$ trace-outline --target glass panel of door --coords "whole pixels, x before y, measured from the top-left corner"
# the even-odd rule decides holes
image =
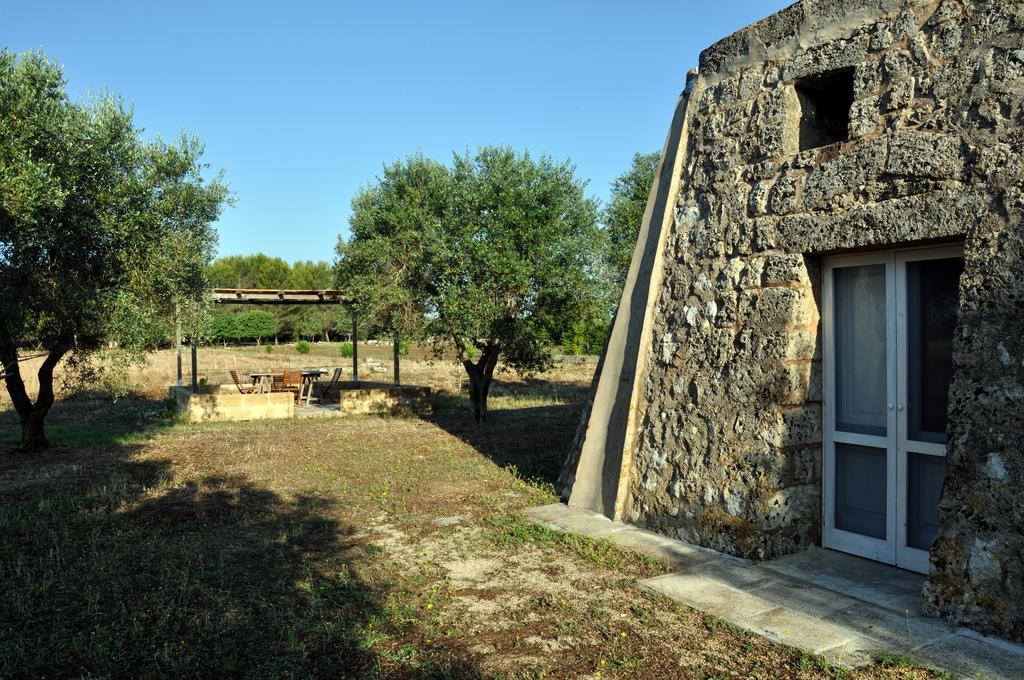
[[[928,551],[938,531],[938,505],[945,477],[945,448],[949,385],[952,378],[952,352],[962,260],[959,246],[831,258],[825,262],[823,332],[825,380],[824,545],[913,570],[928,571]]]

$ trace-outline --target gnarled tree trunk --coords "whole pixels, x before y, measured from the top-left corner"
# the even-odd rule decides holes
[[[34,404],[29,397],[20,370],[16,349],[8,347],[0,349],[0,360],[3,364],[6,387],[21,422],[21,442],[17,450],[24,452],[38,452],[48,448],[49,444],[45,436],[44,421],[55,400],[53,385],[53,370],[69,349],[69,345],[60,345],[51,349],[38,371],[39,391]]]
[[[493,344],[487,344],[482,349],[479,361],[475,363],[470,360],[463,360],[463,364],[470,379],[470,396],[474,417],[478,423],[487,419],[487,400],[493,377],[493,373],[500,351],[500,346]]]

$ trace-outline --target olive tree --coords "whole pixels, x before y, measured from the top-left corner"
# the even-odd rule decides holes
[[[499,356],[507,367],[526,373],[549,367],[552,330],[583,314],[589,314],[600,286],[594,267],[601,256],[601,233],[597,226],[597,202],[585,196],[585,183],[576,178],[573,165],[498,147],[484,147],[475,154],[455,155],[450,168],[418,155],[388,166],[377,182],[363,189],[353,201],[350,240],[339,240],[338,281],[362,308],[370,310],[380,325],[433,339],[436,349],[452,345],[469,378],[473,411],[477,421],[486,418],[488,395]]]
[[[0,55],[0,355],[6,388],[21,422],[21,450],[37,451],[47,447],[43,423],[54,401],[54,369],[64,357],[81,359],[98,349],[113,345],[128,349],[143,347],[152,328],[174,311],[194,309],[206,286],[205,274],[217,239],[212,226],[229,196],[219,177],[209,182],[202,177],[201,145],[187,134],[175,143],[143,142],[130,110],[117,98],[107,95],[82,103],[70,102],[60,68],[39,53],[14,54],[4,50]],[[38,371],[39,389],[34,402],[27,392],[19,364],[20,355],[28,348],[46,355]]]
[[[660,160],[660,152],[634,154],[630,168],[612,182],[609,202],[604,208],[602,216],[607,234],[606,262],[610,270],[615,301],[621,293],[629,269],[648,198]]]

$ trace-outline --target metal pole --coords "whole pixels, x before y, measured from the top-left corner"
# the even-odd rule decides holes
[[[400,385],[400,343],[398,330],[395,330],[393,337],[393,353],[394,375],[394,385]]]
[[[353,308],[352,313],[352,323],[353,373],[353,382],[359,383],[358,368],[358,332],[357,313]]]
[[[177,386],[182,386],[183,382],[182,357],[182,339],[180,313],[180,305],[176,305],[176,333],[175,338],[176,342],[177,362]]]
[[[197,362],[197,349],[194,337],[191,341],[191,369],[192,393],[194,394],[198,392]]]

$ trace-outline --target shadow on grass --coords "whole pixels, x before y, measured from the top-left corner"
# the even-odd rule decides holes
[[[79,397],[57,401],[46,418],[45,426],[47,439],[54,445],[77,446],[104,444],[127,444],[141,441],[157,432],[170,428],[175,423],[175,408],[172,400],[142,397],[128,398],[113,402],[108,399]],[[5,451],[18,443],[20,439],[20,422],[15,411],[8,405],[7,409],[0,411],[0,451]]]
[[[555,484],[572,443],[579,422],[581,406],[587,387],[572,383],[533,380],[522,383],[498,384],[490,399],[488,421],[477,424],[473,419],[467,396],[437,395],[434,400],[434,414],[424,417],[450,434],[461,439],[502,467],[515,466],[522,477],[546,484]]]
[[[242,475],[208,475],[191,480],[176,480],[168,460],[139,458],[140,444],[76,447],[59,446],[46,456],[0,456],[0,622],[0,676],[194,677],[252,675],[263,677],[480,677],[473,666],[441,654],[398,661],[381,657],[379,642],[416,633],[417,611],[396,611],[387,580],[365,581],[362,571],[381,551],[339,517],[334,501],[313,495],[282,496]]]

